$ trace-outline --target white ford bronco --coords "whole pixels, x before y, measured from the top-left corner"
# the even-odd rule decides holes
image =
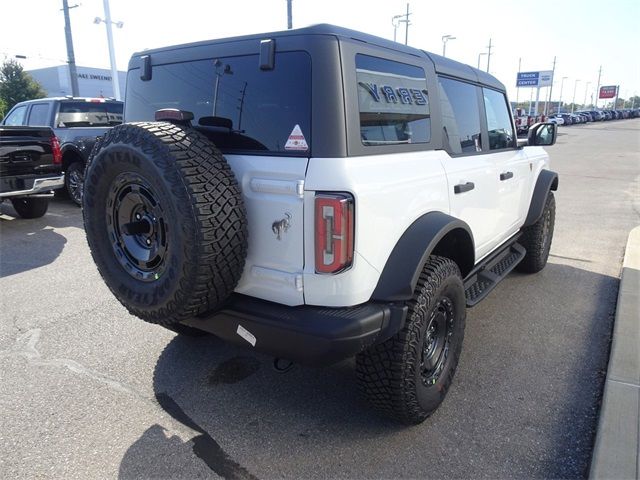
[[[128,68],[124,124],[111,129],[95,146],[86,173],[83,213],[88,242],[99,271],[114,295],[135,316],[184,334],[204,331],[259,351],[304,364],[327,365],[356,355],[356,374],[362,390],[374,406],[405,423],[420,423],[439,406],[450,387],[463,344],[465,309],[478,303],[513,269],[534,273],[546,265],[554,227],[557,175],[549,169],[548,156],[542,147],[556,142],[555,124],[537,124],[529,130],[527,139],[518,140],[504,85],[487,73],[434,54],[339,27],[320,25],[296,30],[209,41],[134,53]]]

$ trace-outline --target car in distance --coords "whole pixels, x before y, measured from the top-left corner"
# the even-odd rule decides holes
[[[134,54],[129,63],[124,123],[109,130],[97,143],[86,170],[83,210],[86,234],[94,261],[111,291],[133,315],[184,334],[206,331],[228,341],[283,358],[311,365],[327,365],[355,355],[359,386],[372,405],[406,424],[422,422],[440,405],[452,383],[462,346],[466,309],[483,300],[514,267],[533,274],[545,267],[553,235],[558,178],[543,147],[554,144],[558,126],[548,122],[530,126],[527,139],[518,140],[504,85],[493,76],[447,58],[359,32],[328,25],[148,50]]]
[[[85,165],[97,137],[103,135],[110,127],[122,123],[123,113],[123,103],[115,100],[102,98],[68,97],[47,98],[21,102],[15,105],[2,121],[3,125],[49,126],[60,140],[63,158],[62,168],[65,173],[65,190],[71,200],[80,206]]]

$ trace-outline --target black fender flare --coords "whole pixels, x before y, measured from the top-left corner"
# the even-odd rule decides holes
[[[527,216],[523,225],[525,227],[535,224],[542,215],[550,190],[557,191],[559,181],[557,173],[549,170],[543,169],[538,176],[534,189]]]
[[[430,212],[420,217],[411,224],[399,239],[392,251],[386,263],[372,296],[372,300],[381,301],[402,301],[410,299],[413,295],[420,274],[428,258],[434,251],[438,244],[446,235],[455,231],[466,236],[468,244],[470,243],[470,251],[465,252],[463,265],[459,265],[464,277],[473,268],[475,259],[474,241],[470,227],[463,221],[442,212]]]

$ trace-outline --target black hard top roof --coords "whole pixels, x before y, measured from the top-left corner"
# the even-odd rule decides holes
[[[506,90],[503,84],[491,75],[468,65],[428,52],[372,35],[349,29],[329,24],[318,24],[303,28],[241,36],[210,40],[186,44],[157,48],[134,53],[133,57],[157,53],[198,46],[214,45],[245,40],[259,40],[289,36],[314,35],[329,35],[345,39],[352,39],[396,51],[422,58],[427,58],[434,64],[436,72],[490,86],[497,89]]]

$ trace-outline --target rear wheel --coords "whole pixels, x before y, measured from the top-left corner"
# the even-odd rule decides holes
[[[555,219],[555,200],[553,192],[549,191],[544,210],[539,220],[534,224],[524,228],[519,242],[526,250],[526,255],[516,268],[520,271],[526,273],[536,273],[543,269],[547,263],[554,231]]]
[[[20,217],[28,219],[38,218],[44,216],[48,209],[49,202],[48,198],[36,197],[19,197],[11,199],[13,207]]]
[[[122,124],[110,130],[95,149],[87,167],[83,199],[83,213],[87,238],[95,262],[107,285],[122,304],[133,314],[147,321],[171,327],[182,320],[219,307],[233,291],[242,273],[247,247],[246,216],[240,191],[232,171],[217,148],[200,133],[192,129],[161,122]]]
[[[69,198],[80,207],[82,203],[82,197],[85,167],[83,163],[78,161],[79,162],[74,162],[69,165],[65,173],[65,188]]]
[[[415,424],[422,422],[442,403],[451,384],[458,362],[463,342],[466,313],[465,293],[459,268],[451,259],[431,255],[420,276],[413,298],[410,302],[405,327],[393,337],[382,343],[371,347],[356,357],[356,372],[360,389],[374,407],[404,423]]]

